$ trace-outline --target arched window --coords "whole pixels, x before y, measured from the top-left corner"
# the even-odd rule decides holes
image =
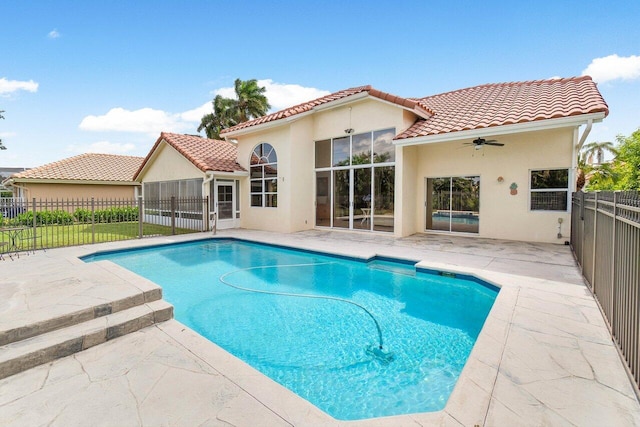
[[[258,207],[277,207],[277,157],[276,152],[272,145],[265,143],[261,143],[255,147],[251,155],[250,164],[250,184],[251,206]]]

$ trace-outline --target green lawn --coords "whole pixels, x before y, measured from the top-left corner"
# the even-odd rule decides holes
[[[100,223],[93,226],[89,224],[55,225],[40,226],[36,228],[36,249],[61,247],[133,239],[138,238],[139,228],[139,222]],[[171,235],[171,227],[159,225],[143,223],[143,237],[163,235]],[[15,234],[16,245],[21,251],[31,247],[33,236],[29,228]],[[6,233],[0,233],[0,252],[16,250],[10,247],[10,236]],[[194,230],[176,228],[174,233],[179,234],[195,233]]]

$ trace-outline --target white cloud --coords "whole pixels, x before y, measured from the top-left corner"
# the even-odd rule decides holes
[[[12,93],[16,92],[20,90],[24,90],[32,93],[37,92],[39,84],[31,80],[27,81],[9,80],[3,77],[4,78],[0,78],[0,96],[4,95],[8,95]]]
[[[89,144],[74,144],[67,146],[67,151],[81,153],[90,153],[113,154],[125,154],[130,153],[135,150],[135,145],[130,143],[112,143],[108,141],[101,141]]]
[[[287,84],[274,82],[272,79],[263,79],[258,81],[259,86],[265,87],[265,94],[271,106],[271,111],[277,111],[314,99],[330,94],[331,92],[311,87],[306,87],[295,84]],[[225,87],[214,91],[213,95],[220,95],[229,98],[235,98],[235,92],[233,87]],[[211,111],[210,108],[207,112]]]
[[[640,78],[640,56],[633,55],[626,57],[621,57],[615,54],[604,57],[593,59],[587,68],[583,70],[582,75],[588,75],[592,77],[595,82],[602,83],[609,81],[619,79],[626,80],[631,80]]]
[[[54,29],[48,33],[47,37],[51,39],[55,39],[60,37],[62,35],[56,30],[58,29]]]
[[[90,131],[115,131],[158,134],[162,131],[177,132],[184,132],[193,128],[193,124],[183,120],[180,114],[172,114],[161,110],[157,110],[150,108],[144,108],[132,111],[117,107],[110,110],[105,114],[100,116],[90,115],[85,117],[81,122],[79,126],[80,129]]]
[[[88,131],[114,131],[144,133],[157,136],[162,131],[182,133],[187,132],[195,133],[202,116],[213,111],[211,100],[200,106],[180,113],[172,113],[154,109],[149,107],[136,110],[129,110],[119,107],[113,108],[103,115],[87,115],[81,122],[78,128]],[[329,94],[330,92],[308,87],[292,84],[275,83],[270,79],[265,80],[258,80],[258,85],[266,87],[266,95],[272,107],[272,111],[276,111]],[[216,89],[213,94],[231,98],[235,98],[234,87]]]
[[[213,107],[210,101],[200,106],[179,114],[179,116],[182,120],[195,123],[200,123],[202,117],[206,114],[213,112]]]

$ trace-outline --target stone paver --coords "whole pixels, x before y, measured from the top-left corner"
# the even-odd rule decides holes
[[[332,418],[174,320],[152,326],[67,357],[0,380],[0,425],[17,426],[29,425],[78,426],[232,425],[236,426],[275,425],[423,426],[430,425],[465,426],[567,425],[571,426],[640,425],[640,406],[601,315],[566,246],[512,242],[442,235],[418,235],[398,240],[384,235],[319,231],[284,234],[242,230],[218,232],[219,237],[235,237],[363,257],[377,254],[416,260],[424,267],[473,273],[502,288],[460,378],[444,411],[345,423]],[[138,282],[138,277],[110,263],[82,264],[76,257],[94,251],[211,237],[203,234],[53,250],[12,261],[0,262],[0,331],[5,329],[4,322],[14,325],[47,317],[67,300],[82,307],[86,300],[120,298],[129,291],[121,290]],[[142,287],[151,286],[145,280],[140,281]],[[22,270],[27,277],[14,276]]]

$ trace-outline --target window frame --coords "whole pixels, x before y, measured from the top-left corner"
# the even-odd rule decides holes
[[[249,203],[251,208],[277,208],[278,190],[278,160],[277,151],[273,144],[264,141],[255,145],[250,155],[249,164]],[[260,203],[254,205],[254,197],[259,197]],[[270,167],[275,168],[275,174],[266,170]],[[254,156],[258,157],[259,154],[258,163],[253,163]],[[254,189],[259,182],[259,191]],[[267,146],[270,147],[267,154],[265,148]],[[258,175],[254,175],[254,171],[259,171]],[[271,154],[273,157],[270,161]]]
[[[561,212],[565,213],[570,211],[571,184],[572,180],[571,168],[567,167],[552,167],[550,168],[542,168],[530,169],[528,175],[528,210],[531,212],[554,212],[556,213]],[[536,189],[532,188],[532,181],[533,173],[537,172],[554,171],[554,170],[567,171],[567,185],[563,188],[548,188]],[[533,193],[556,193],[558,192],[565,192],[566,196],[565,198],[566,208],[564,209],[553,209],[533,208]]]

